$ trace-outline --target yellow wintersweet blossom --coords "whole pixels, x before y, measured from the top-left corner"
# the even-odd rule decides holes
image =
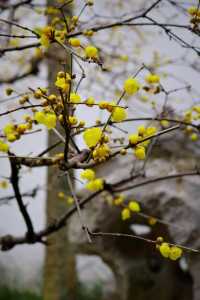
[[[198,140],[198,136],[197,133],[193,133],[190,135],[190,139],[193,141],[197,141]]]
[[[11,133],[7,135],[7,139],[9,142],[13,142],[17,140],[18,136],[14,133]]]
[[[140,212],[141,208],[140,210],[140,206],[138,202],[136,201],[130,201],[128,206],[130,210],[130,211],[135,212]]]
[[[114,205],[117,205],[115,206],[120,205],[124,202],[125,197],[124,196],[124,195],[120,194],[122,195],[119,195],[115,198],[113,200]]]
[[[48,129],[51,129],[56,127],[56,115],[53,113],[46,113],[46,120],[44,124],[45,125],[46,125]]]
[[[39,123],[44,125],[49,129],[55,128],[56,126],[56,119],[57,119],[55,114],[53,113],[37,112],[34,115],[34,119]]]
[[[144,125],[140,125],[137,129],[138,130],[138,134],[141,136],[143,136],[145,134],[146,130],[145,126]]]
[[[66,30],[55,30],[54,37],[55,35],[55,40],[61,43],[64,43],[66,35]]]
[[[146,82],[150,84],[160,83],[158,82],[160,82],[160,78],[159,75],[155,74],[148,74],[145,78]]]
[[[192,6],[190,7],[189,7],[187,11],[188,11],[188,13],[192,16],[200,16],[200,9],[199,11],[198,7]]]
[[[58,191],[58,196],[60,199],[64,199],[65,197],[65,196],[64,192],[60,191],[59,193]]]
[[[176,246],[171,246],[170,248],[170,245],[168,243],[164,242],[159,246],[159,250],[163,257],[168,258],[172,260],[176,260],[180,258],[182,255],[183,251],[180,247]]]
[[[164,242],[160,245],[159,250],[163,257],[168,258],[169,256],[170,251],[170,247],[168,243]]]
[[[127,62],[129,59],[128,55],[121,55],[120,58],[122,61]]]
[[[7,136],[7,135],[15,132],[15,128],[14,124],[10,123],[6,124],[6,125],[3,129],[4,134]]]
[[[56,102],[57,98],[58,97],[54,94],[50,94],[48,97],[48,100],[52,103]]]
[[[140,85],[138,81],[136,80],[138,79],[132,78],[128,78],[124,83],[124,91],[129,95],[133,95],[137,93],[140,88]]]
[[[197,106],[197,105],[193,107],[193,111],[198,112],[196,113],[200,113],[200,106]]]
[[[62,72],[60,76],[58,72],[58,74],[55,82],[55,86],[60,89],[63,91],[61,92],[68,92],[69,90],[71,78],[70,74],[66,73],[63,74]]]
[[[97,59],[98,57],[98,49],[95,47],[91,45],[88,45],[84,50],[86,58]]]
[[[86,3],[89,7],[90,6],[94,5],[94,1],[92,0],[87,0]]]
[[[120,150],[120,154],[124,156],[125,155],[127,154],[127,149],[123,148]]]
[[[5,92],[7,96],[9,96],[13,93],[13,89],[9,87],[7,88],[6,88]]]
[[[48,48],[50,44],[54,39],[54,31],[53,27],[49,26],[46,26],[41,29],[41,33],[40,42],[43,47]]]
[[[109,102],[105,101],[100,101],[98,104],[100,109],[107,109],[107,108],[109,104]]]
[[[81,96],[76,93],[72,92],[70,95],[70,102],[73,103],[80,103],[81,101]]]
[[[8,144],[7,144],[2,140],[0,140],[0,152],[8,152],[9,148]]]
[[[82,171],[80,175],[81,179],[85,179],[89,181],[94,180],[95,178],[95,172],[91,169],[86,169]]]
[[[153,226],[157,223],[157,219],[154,217],[150,217],[148,220],[149,225]]]
[[[83,138],[86,144],[89,148],[95,147],[100,140],[102,136],[102,130],[99,128],[91,128],[86,130],[85,130],[83,134]]]
[[[92,30],[85,30],[83,33],[84,35],[88,37],[92,37],[94,35],[94,31]]]
[[[74,202],[74,198],[71,196],[67,196],[66,201],[68,205],[72,205]]]
[[[96,147],[92,154],[93,154],[93,157],[95,161],[102,161],[106,160],[107,156],[108,158],[110,154],[110,149],[108,145],[104,143],[105,144],[102,144]]]
[[[9,188],[8,187],[8,182],[9,181],[4,180],[0,181],[0,188],[5,189]]]
[[[134,150],[134,154],[136,158],[140,160],[144,160],[146,156],[145,152],[145,148],[142,146],[137,146]]]
[[[92,180],[87,183],[85,187],[90,191],[94,191],[93,192],[101,190],[104,188],[104,182],[102,178],[97,178],[93,180]]]
[[[137,134],[132,134],[130,135],[129,136],[129,141],[130,145],[134,145],[137,144],[140,139],[139,135]]]
[[[160,124],[165,128],[169,127],[169,121],[167,120],[163,120],[165,119],[161,120]]]
[[[145,134],[146,138],[148,136],[154,135],[157,131],[157,128],[155,127],[147,127],[146,130]]]
[[[3,131],[6,137],[9,142],[13,142],[16,141],[16,140],[19,136],[18,132],[16,130],[17,127],[13,124],[12,123],[8,123],[3,129]]]
[[[79,39],[77,38],[70,38],[68,41],[71,46],[74,47],[80,47],[81,43]]]
[[[78,119],[74,116],[69,116],[68,120],[71,126],[72,125],[76,125],[78,123]]]
[[[95,105],[95,99],[92,97],[88,97],[85,102],[85,103],[88,107],[92,107],[93,105],[94,103]]]
[[[45,113],[43,112],[36,112],[34,115],[34,120],[35,120],[39,123],[43,124],[45,121]]]
[[[130,208],[124,208],[121,212],[121,216],[122,220],[126,220],[130,218],[131,217],[131,213],[129,209]]]
[[[172,246],[170,249],[169,257],[171,260],[175,260],[179,259],[182,255],[183,252],[181,248],[176,246]]]
[[[23,124],[18,124],[16,130],[19,134],[23,134],[28,128],[28,124],[25,124],[21,123]]]
[[[78,127],[83,128],[85,125],[85,121],[84,120],[80,120],[78,126]]]
[[[121,107],[117,107],[113,109],[112,116],[111,120],[115,122],[121,122],[127,118],[127,113],[125,109]]]

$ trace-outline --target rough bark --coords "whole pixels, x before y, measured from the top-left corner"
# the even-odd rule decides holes
[[[44,276],[43,299],[46,300],[63,300],[67,298],[71,300],[75,299],[76,289],[76,279],[75,258],[74,253],[68,238],[66,225],[63,229],[48,238],[48,245],[46,248],[44,271]],[[49,167],[48,172],[48,187],[46,207],[46,222],[49,223],[54,219],[60,216],[67,209],[66,204],[59,200],[57,195],[59,191],[65,191],[66,194],[68,189],[66,180],[62,177],[58,178],[59,173],[56,167]],[[48,80],[51,92],[55,92],[54,83],[57,72],[62,70],[61,62],[67,63],[66,50],[65,52],[59,47],[52,45],[49,51],[49,57],[55,57],[56,53],[56,60],[48,59]],[[48,135],[48,145],[50,146],[59,140],[58,138],[51,130]],[[50,156],[63,151],[63,145],[50,152]],[[48,0],[46,5],[53,5],[57,1]],[[69,71],[70,66],[66,65],[66,70]]]

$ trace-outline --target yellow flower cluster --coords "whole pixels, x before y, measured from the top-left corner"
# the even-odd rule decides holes
[[[55,35],[55,40],[61,43],[64,43],[66,35],[66,30],[65,29],[63,30],[55,30],[54,37]]]
[[[54,35],[55,31],[54,31],[53,27],[49,26],[46,26],[41,29],[40,38],[40,42],[43,47],[48,48],[50,44],[50,43],[54,41]]]
[[[131,212],[133,213],[137,213],[141,211],[141,210],[140,206],[138,202],[134,200],[133,200],[129,202],[128,207],[123,208],[123,210],[121,212],[121,216],[122,220],[126,220],[130,218],[131,216]]]
[[[93,180],[88,182],[85,187],[90,191],[94,191],[93,192],[101,190],[104,188],[104,182],[102,178],[97,178]]]
[[[197,7],[193,6],[188,8],[188,13],[189,13],[191,17],[190,22],[195,25],[198,25],[200,22],[200,9]]]
[[[34,115],[34,120],[36,120],[39,124],[43,124],[44,125],[49,129],[55,128],[56,126],[56,118],[57,120],[55,113],[51,112],[47,112],[41,111],[40,112],[36,112]]]
[[[109,112],[113,112],[115,106],[116,106],[115,102],[101,101],[98,103],[100,109],[105,109]]]
[[[6,137],[9,142],[14,142],[18,137],[18,135],[16,131],[16,127],[13,123],[9,123],[4,127],[3,131]]]
[[[172,260],[176,260],[180,258],[181,257],[183,252],[181,248],[177,246],[171,246],[167,243],[166,242],[162,242],[161,245],[156,245],[156,247],[160,252],[163,257],[168,258]]]
[[[46,96],[46,91],[47,93],[46,89],[38,88],[38,89],[34,91],[33,95],[35,99],[41,99],[45,94]]]
[[[94,35],[94,31],[92,30],[85,30],[83,33],[84,35],[88,37],[92,37]]]
[[[8,152],[9,148],[9,145],[4,142],[4,141],[0,139],[0,152]]]
[[[95,179],[95,172],[91,169],[86,169],[82,171],[80,175],[81,179],[84,179],[90,181],[94,179]]]
[[[98,103],[100,109],[105,109],[109,112],[112,113],[111,120],[114,122],[121,122],[127,118],[127,114],[125,108],[117,106],[118,105],[114,102],[100,101],[99,104]],[[89,97],[88,100],[90,100]],[[91,103],[94,104],[94,102]],[[89,102],[88,104],[90,104]]]
[[[136,80],[138,79],[132,78],[128,78],[124,83],[124,92],[125,90],[126,94],[131,95],[133,95],[137,93],[140,88],[140,85],[138,81]]]
[[[58,194],[58,198],[63,201],[66,201],[64,202],[68,205],[72,205],[74,202],[74,198],[72,196],[68,196],[63,193],[65,192],[59,192]]]
[[[142,125],[137,128],[137,133],[129,135],[129,142],[130,146],[134,148],[134,154],[136,158],[140,160],[144,160],[146,156],[146,148],[148,145],[150,141],[150,139],[143,142],[141,142],[142,140],[155,134],[157,130],[156,129],[155,127],[148,127],[146,128]]]
[[[106,160],[106,158],[108,158],[110,154],[110,150],[109,146],[105,143],[101,143],[103,144],[98,145],[94,150],[92,154],[93,154],[93,158],[96,162],[97,161],[101,162]]]
[[[48,6],[45,10],[45,14],[48,15],[55,15],[59,13],[59,9],[56,8],[52,6]]]
[[[146,82],[150,84],[158,84],[160,82],[160,78],[159,75],[155,74],[150,74],[152,73],[148,74],[145,78]]]
[[[29,124],[22,124],[14,125],[13,123],[9,123],[4,127],[3,131],[6,137],[7,141],[12,142],[13,142],[20,138],[20,135],[25,133],[26,130],[31,129],[32,125],[31,121]],[[1,145],[0,147],[5,150],[3,151],[6,152],[8,151],[8,146],[4,143],[0,143]]]
[[[66,73],[61,71],[62,72],[58,72],[57,77],[55,82],[55,86],[59,89],[64,93],[68,92],[69,90],[71,79],[71,78],[70,74]]]
[[[96,178],[96,176],[95,172],[91,169],[85,169],[87,170],[83,170],[80,175],[81,179],[87,180],[88,182],[86,184],[85,188],[89,190],[89,191],[93,191],[93,192],[101,190],[104,188],[104,182],[102,178]]]
[[[121,194],[119,195],[115,198],[113,200],[113,204],[117,206],[121,205],[122,204],[123,204],[125,198],[124,195]]]
[[[187,11],[188,11],[188,13],[192,16],[196,16],[196,15],[200,17],[200,9],[197,8],[199,7],[192,6],[190,7],[189,7]]]
[[[195,105],[190,109],[186,111],[185,111],[184,115],[184,119],[183,120],[188,123],[192,123],[194,121],[200,120],[200,107],[199,105]],[[197,130],[196,130],[191,126],[187,126],[185,129],[185,133],[188,135],[191,140],[195,142],[196,141],[199,139],[199,135]]]

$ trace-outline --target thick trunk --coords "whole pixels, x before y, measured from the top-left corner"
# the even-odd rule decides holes
[[[75,256],[68,239],[67,228],[66,226],[61,230],[48,238],[49,245],[46,248],[44,270],[43,300],[63,300],[67,298],[71,300],[75,299],[76,281]],[[66,204],[58,199],[58,191],[65,191],[66,194],[68,188],[63,177],[58,178],[58,172],[56,167],[50,167],[48,171],[48,189],[46,207],[46,220],[47,224],[56,218],[58,218],[67,209]],[[58,71],[62,70],[62,65],[56,61],[65,62],[66,64],[68,54],[56,46],[52,45],[49,51],[49,57],[55,57],[60,59],[53,60],[49,59],[48,64],[48,79],[51,93],[55,92],[54,85],[55,78]],[[48,138],[48,142],[49,146],[58,141],[58,137],[50,130]],[[59,152],[63,152],[63,146],[60,146],[53,150],[49,153],[51,156]],[[48,0],[46,5],[51,5],[55,4],[53,0]],[[69,70],[69,66],[67,66],[68,72]]]

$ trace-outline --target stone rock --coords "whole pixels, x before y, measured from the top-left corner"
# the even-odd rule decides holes
[[[181,267],[181,261],[173,262],[162,258],[153,245],[134,239],[99,237],[93,239],[93,243],[89,245],[85,236],[77,222],[77,214],[71,218],[69,230],[70,238],[76,245],[78,253],[83,253],[99,255],[111,269],[116,279],[116,292],[115,299],[124,300],[141,300],[145,299],[174,300],[179,298],[186,300],[200,300],[200,263],[199,254],[185,251],[184,256],[189,269]],[[200,249],[200,205],[199,200],[200,184],[200,177],[196,176],[184,177],[160,181],[130,190],[126,194],[127,200],[136,199],[141,203],[142,211],[163,220],[166,224],[157,224],[152,227],[150,233],[144,236],[154,240],[158,236],[164,236],[166,240],[192,248]],[[146,164],[144,178],[135,179],[130,185],[151,178],[194,170],[198,165],[200,154],[199,143],[191,143],[183,133],[173,133],[160,138],[154,144],[151,154]],[[127,222],[121,221],[119,208],[108,205],[103,196],[94,199],[82,210],[84,219],[91,231],[130,233],[134,234],[132,230],[134,224],[148,224],[147,220],[136,215]],[[126,177],[134,166],[137,170],[141,167],[134,164],[132,156],[127,156],[114,159],[97,169],[98,177],[105,177],[106,181],[114,183]]]

